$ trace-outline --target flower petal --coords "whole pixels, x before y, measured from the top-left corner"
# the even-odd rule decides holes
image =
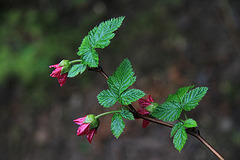
[[[54,64],[56,65],[50,65],[49,68],[58,68],[59,66],[59,64]]]
[[[151,96],[152,95],[149,95],[147,101],[151,102],[155,102],[154,101]]]
[[[80,125],[77,131],[77,135],[79,136],[88,134],[89,132],[89,128],[90,124],[82,123],[84,124]]]
[[[138,101],[139,105],[142,107],[146,107],[152,104],[149,102],[149,101],[142,98],[141,97]]]
[[[58,77],[58,81],[61,87],[64,85],[67,79],[67,77],[68,73],[64,73],[66,74],[60,74]]]
[[[63,67],[59,67],[55,69],[50,75],[52,77],[59,77],[61,74],[61,68]]]
[[[81,125],[82,125],[82,124],[84,121],[86,117],[87,116],[83,117],[73,120],[76,124]]]
[[[95,129],[94,129],[90,130],[91,131],[87,134],[87,138],[89,142],[90,144],[92,140],[95,133],[98,133],[96,131],[98,130]]]
[[[142,127],[145,128],[147,127],[150,122],[151,121],[143,120]]]
[[[138,113],[142,115],[149,115],[150,113],[150,112],[143,108],[141,108],[137,110]]]

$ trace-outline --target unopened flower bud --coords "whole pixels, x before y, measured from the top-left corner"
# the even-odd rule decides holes
[[[60,67],[62,67],[61,72],[61,74],[65,74],[66,73],[71,69],[71,65],[69,60],[62,60],[59,64]]]

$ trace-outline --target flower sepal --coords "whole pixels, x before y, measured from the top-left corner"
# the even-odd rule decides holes
[[[98,128],[100,122],[98,118],[94,118],[97,117],[93,114],[88,114],[90,115],[87,115],[83,123],[86,123],[90,124],[89,128],[90,130],[96,128]]]
[[[62,67],[61,72],[61,74],[65,74],[66,73],[70,71],[68,70],[70,70],[72,66],[69,60],[63,60],[59,63],[59,67]]]
[[[151,113],[152,112],[154,111],[152,110],[155,110],[159,104],[158,103],[150,102],[152,103],[148,106],[144,108]]]

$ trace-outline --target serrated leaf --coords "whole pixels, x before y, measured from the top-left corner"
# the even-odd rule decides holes
[[[91,45],[89,41],[89,36],[86,36],[83,40],[81,46],[80,45],[79,50],[77,54],[80,56],[81,56],[82,64],[88,65],[90,67],[98,67],[98,62],[99,60],[98,55],[96,51],[92,46],[91,48]]]
[[[123,118],[130,120],[134,120],[134,116],[133,115],[128,109],[122,108],[120,113]]]
[[[107,108],[112,106],[113,105],[117,102],[117,97],[118,99],[117,95],[115,95],[113,91],[109,89],[105,90],[104,90],[97,95],[97,98],[99,102],[103,107],[107,107]]]
[[[171,102],[166,102],[158,106],[157,107],[151,114],[151,116],[152,116],[161,120],[168,121],[172,121],[176,120],[180,117],[182,110],[182,109],[179,103]]]
[[[198,87],[190,91],[186,94],[184,95],[182,103],[183,107],[184,110],[186,111],[190,111],[190,110],[195,108],[207,92],[208,88],[206,87]]]
[[[107,82],[112,93],[110,94],[113,96],[117,98],[118,102],[124,105],[126,105],[130,104],[135,101],[143,97],[146,94],[142,91],[137,89],[126,89],[130,86],[136,81],[136,77],[133,76],[134,74],[130,61],[127,59],[125,59],[119,66],[113,74],[113,75],[109,77]],[[100,95],[103,97],[103,94]]]
[[[181,122],[177,122],[179,123],[176,123],[173,127],[171,131],[170,137],[173,137],[177,131],[177,130],[183,126],[183,123]]]
[[[113,74],[113,75],[109,77],[107,82],[109,86],[114,92],[115,93],[120,96],[120,94],[124,91],[136,81],[136,76],[135,78],[131,63],[130,62],[128,59],[124,59],[124,60],[119,66]]]
[[[124,127],[125,129],[125,124],[123,120],[121,115],[119,113],[115,113],[112,118],[111,125],[111,130],[114,136],[117,138],[120,136],[123,131]]]
[[[128,89],[126,90],[120,95],[119,102],[124,105],[128,105],[135,101],[136,101],[146,95],[145,94],[143,91],[142,91],[138,89]]]
[[[77,65],[73,65],[70,70],[69,69],[68,76],[66,76],[71,78],[76,76],[80,73],[81,74],[86,70],[87,66],[83,64],[75,64]]]
[[[177,92],[171,95],[169,95],[166,101],[167,102],[171,102],[169,101],[180,103],[182,103],[182,99],[184,95],[194,87],[194,85],[192,86],[186,86],[178,89]]]
[[[197,127],[198,126],[196,121],[192,119],[186,119],[188,120],[184,121],[184,127],[188,128]]]
[[[113,32],[117,30],[121,25],[125,17],[120,17],[116,18],[113,18],[107,21],[100,23],[99,26],[95,27],[94,28],[94,29],[89,32],[89,37],[91,45],[94,48],[104,48],[110,44],[110,40],[116,35]]]
[[[184,126],[181,126],[176,132],[173,139],[173,143],[176,149],[180,152],[184,146],[186,142],[187,138],[187,134],[185,129]]]
[[[79,48],[78,47],[79,51],[76,53],[80,56],[87,53],[88,52],[92,50],[92,48],[89,40],[89,36],[85,36]]]
[[[81,58],[83,64],[87,65],[92,68],[94,67],[98,67],[98,62],[99,60],[98,55],[95,49],[91,49],[93,50],[90,50],[83,54]]]

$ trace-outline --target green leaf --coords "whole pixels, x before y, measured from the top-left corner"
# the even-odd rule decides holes
[[[68,73],[68,77],[70,77],[71,78],[76,76],[80,73],[81,74],[86,70],[87,66],[83,64],[75,64],[77,65],[73,65],[69,71]]]
[[[184,110],[186,111],[190,111],[190,110],[195,108],[207,92],[208,88],[206,87],[198,87],[190,91],[186,94],[184,95],[182,103],[183,107]]]
[[[125,17],[120,17],[116,18],[113,18],[107,21],[100,23],[98,27],[94,27],[94,29],[89,32],[87,36],[85,36],[79,48],[78,55],[81,56],[82,63],[89,66],[90,67],[98,67],[99,61],[98,55],[95,49],[98,48],[104,48],[110,44],[110,40],[116,35],[113,32],[117,30],[121,25],[124,18]]]
[[[192,119],[187,119],[184,123],[184,127],[188,128],[197,127],[198,126],[196,121]]]
[[[119,113],[115,113],[112,118],[111,125],[111,130],[114,136],[117,138],[120,136],[123,131],[124,127],[125,129],[125,124],[123,120],[121,115]]]
[[[108,89],[106,90],[104,90],[97,95],[97,98],[99,102],[103,107],[107,107],[107,108],[112,106],[113,105],[117,102],[117,97],[118,99],[117,95],[115,95],[113,91]]]
[[[92,48],[89,40],[89,36],[85,36],[79,48],[78,47],[79,51],[76,53],[80,56],[86,54],[90,51],[92,50]]]
[[[83,40],[81,46],[80,45],[79,50],[77,54],[80,56],[81,56],[82,64],[88,65],[90,67],[98,67],[98,62],[99,60],[98,55],[96,51],[92,46],[91,48],[91,45],[89,41],[89,36],[86,36]]]
[[[124,105],[128,105],[137,100],[143,97],[144,95],[145,97],[145,93],[142,91],[138,89],[128,89],[124,91],[121,95],[119,99],[119,102]]]
[[[117,30],[121,25],[125,17],[119,17],[117,18],[113,18],[107,21],[100,23],[98,27],[94,27],[94,29],[89,32],[89,37],[91,45],[94,48],[104,48],[110,44],[110,40],[116,35],[113,32]]]
[[[120,113],[123,118],[130,120],[134,120],[134,117],[132,113],[126,108],[121,108],[121,112]]]
[[[173,127],[171,131],[171,133],[170,137],[173,137],[177,131],[178,129],[179,131],[179,127],[180,129],[183,125],[183,123],[181,122],[177,122],[179,123],[176,123]]]
[[[84,54],[82,55],[81,59],[83,64],[85,64],[92,68],[94,67],[98,67],[99,60],[98,55],[95,49],[91,49],[93,50],[90,50]]]
[[[143,97],[145,94],[144,92],[138,89],[126,89],[130,86],[136,81],[136,77],[134,77],[134,73],[130,62],[128,59],[125,59],[119,66],[113,74],[113,75],[109,77],[107,82],[111,91],[111,94],[107,92],[104,92],[100,94],[100,98],[102,98],[103,99],[99,100],[100,104],[104,105],[105,107],[109,107],[115,103],[117,99],[120,104],[126,105],[130,104],[135,101]],[[106,100],[104,94],[107,94],[107,97],[115,97],[114,98],[110,98],[110,103],[108,98]]]
[[[179,118],[181,114],[182,110],[182,109],[179,103],[171,102],[166,102],[158,106],[157,107],[151,114],[152,116],[161,120],[168,121],[173,121]]]
[[[124,91],[136,81],[136,76],[135,78],[131,63],[130,62],[128,59],[124,59],[124,60],[119,66],[113,74],[114,75],[110,76],[107,82],[109,86],[114,92],[115,93],[120,96],[120,94]]]
[[[177,128],[178,126],[178,129],[175,134],[173,139],[173,143],[176,149],[180,152],[184,146],[186,142],[187,138],[187,134],[185,129],[182,123],[181,122],[181,127],[180,124],[176,123],[178,124]]]
[[[166,101],[167,102],[171,102],[169,101],[173,102],[182,103],[182,99],[184,95],[194,87],[195,86],[187,86],[183,87],[177,90],[177,92],[171,95],[169,95]]]

